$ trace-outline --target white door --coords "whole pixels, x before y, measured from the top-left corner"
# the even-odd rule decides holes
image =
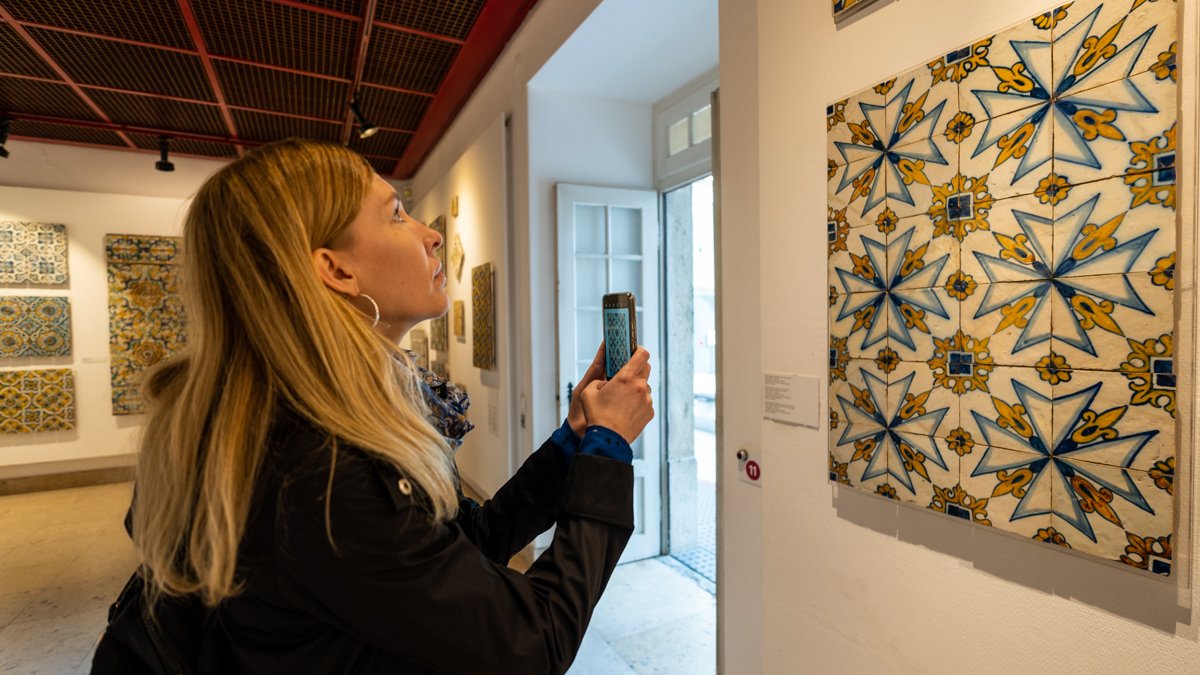
[[[637,299],[638,340],[651,352],[651,388],[661,392],[659,365],[660,314],[659,309],[658,198],[656,192],[561,184],[557,184],[559,384],[560,419],[566,416],[569,405],[567,394],[584,374],[603,338],[601,325],[601,298],[607,292],[632,291]],[[625,562],[661,555],[661,437],[658,413],[633,445],[635,486],[634,497],[635,531],[621,559]]]

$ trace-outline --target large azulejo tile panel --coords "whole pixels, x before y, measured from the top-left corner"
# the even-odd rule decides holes
[[[69,279],[67,260],[67,241],[65,225],[22,221],[0,221],[0,285],[33,285],[56,286],[65,285]]]
[[[67,356],[71,354],[71,336],[69,302],[63,297],[0,296],[0,358]]]
[[[186,344],[187,323],[180,294],[177,262],[180,238],[127,235],[105,235],[105,245],[108,271],[111,377],[113,415],[139,414],[144,411],[140,392],[141,374],[148,368],[179,352]]]
[[[1171,573],[1176,455],[1176,315],[1174,307],[1177,217],[1177,3],[1173,0],[1087,0],[1067,3],[978,39],[841,100],[828,108],[830,480],[1031,539],[1163,575]]]
[[[74,377],[71,369],[45,369],[39,370],[0,371],[0,433],[13,434],[66,430],[75,428]]]

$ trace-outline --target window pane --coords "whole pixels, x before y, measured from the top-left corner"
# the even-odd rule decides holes
[[[585,363],[589,363],[603,338],[601,326],[601,313],[598,308],[576,309],[576,322],[575,326],[576,338],[576,359],[589,359]],[[598,296],[594,301],[597,305],[601,303]]]
[[[698,144],[711,138],[711,106],[707,105],[692,114],[692,144]]]
[[[605,264],[603,259],[575,259],[575,302],[576,306],[599,308],[606,284]]]
[[[634,459],[640,460],[645,458],[643,437],[639,436],[631,445]],[[635,520],[638,520],[636,512],[635,514]]]
[[[640,306],[642,294],[642,262],[638,260],[611,260],[612,279],[611,288],[612,292],[620,292],[629,291],[634,293]]]
[[[604,242],[604,206],[577,204],[575,208],[575,252],[601,254],[605,253]]]
[[[610,207],[611,254],[620,255],[641,255],[641,210],[636,208],[616,207]]]
[[[689,118],[686,117],[668,126],[668,155],[674,155],[685,150],[689,147]]]

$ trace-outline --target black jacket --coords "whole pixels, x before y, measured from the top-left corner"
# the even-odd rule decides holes
[[[326,497],[331,459],[325,435],[304,422],[287,415],[274,428],[238,560],[243,592],[208,611],[191,602],[195,619],[166,618],[166,637],[201,673],[563,673],[573,661],[594,608],[633,530],[632,469],[626,462],[580,453],[568,462],[551,442],[545,443],[495,495],[483,505],[461,497],[458,517],[450,524],[434,525],[420,490],[403,490],[399,470],[357,449],[342,445],[334,473],[329,513],[334,545],[329,544],[326,527]],[[540,533],[557,524],[552,544],[524,575],[506,567],[508,560]],[[106,638],[120,642],[126,629],[111,624]],[[93,672],[104,672],[102,649],[98,649]]]

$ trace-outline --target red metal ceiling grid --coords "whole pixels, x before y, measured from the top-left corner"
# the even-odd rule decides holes
[[[372,35],[363,76],[364,82],[382,84],[436,95],[439,87],[460,48],[454,44],[383,28],[377,28]]]
[[[18,21],[67,29],[184,49],[193,48],[175,0],[95,0],[91,2],[65,2],[61,0],[5,0],[3,4]]]
[[[120,135],[114,132],[100,129],[77,126],[73,126],[18,119],[12,122],[11,137],[18,139],[37,140],[49,140],[90,145],[99,145],[121,147],[127,147]]]
[[[376,21],[388,24],[402,26],[443,36],[457,40],[465,40],[486,0],[445,0],[441,2],[431,2],[420,0],[380,0],[375,16]]]
[[[92,84],[109,86],[116,81],[122,84],[120,88],[147,93],[155,93],[204,101],[215,101],[198,56],[50,30],[30,28],[29,33],[67,72],[74,81],[82,85]]]
[[[226,126],[217,106],[186,102],[151,96],[138,95],[91,89],[87,89],[89,96],[106,112],[114,123],[149,128],[161,127],[186,133],[220,137],[226,135]]]
[[[214,66],[229,105],[308,117],[316,117],[339,122],[346,109],[346,102],[349,97],[349,83],[313,77],[277,70],[272,70],[217,60]]]
[[[383,173],[414,171],[537,0],[67,0],[0,0],[0,113],[14,118],[14,138],[156,150],[158,134],[174,135],[173,153],[222,157],[236,156],[241,148],[295,135],[349,143]],[[369,140],[350,136],[352,121],[345,104],[354,87],[359,90],[363,113],[382,130]]]
[[[233,158],[237,157],[236,145],[178,138],[170,140],[170,154]],[[127,134],[138,148],[159,152],[159,137],[154,135],[131,133]]]
[[[193,0],[196,17],[211,53],[302,71],[347,78],[350,70],[356,22],[263,0]]]
[[[0,22],[0,72],[53,79],[57,79],[57,74],[24,41],[9,25]]]

